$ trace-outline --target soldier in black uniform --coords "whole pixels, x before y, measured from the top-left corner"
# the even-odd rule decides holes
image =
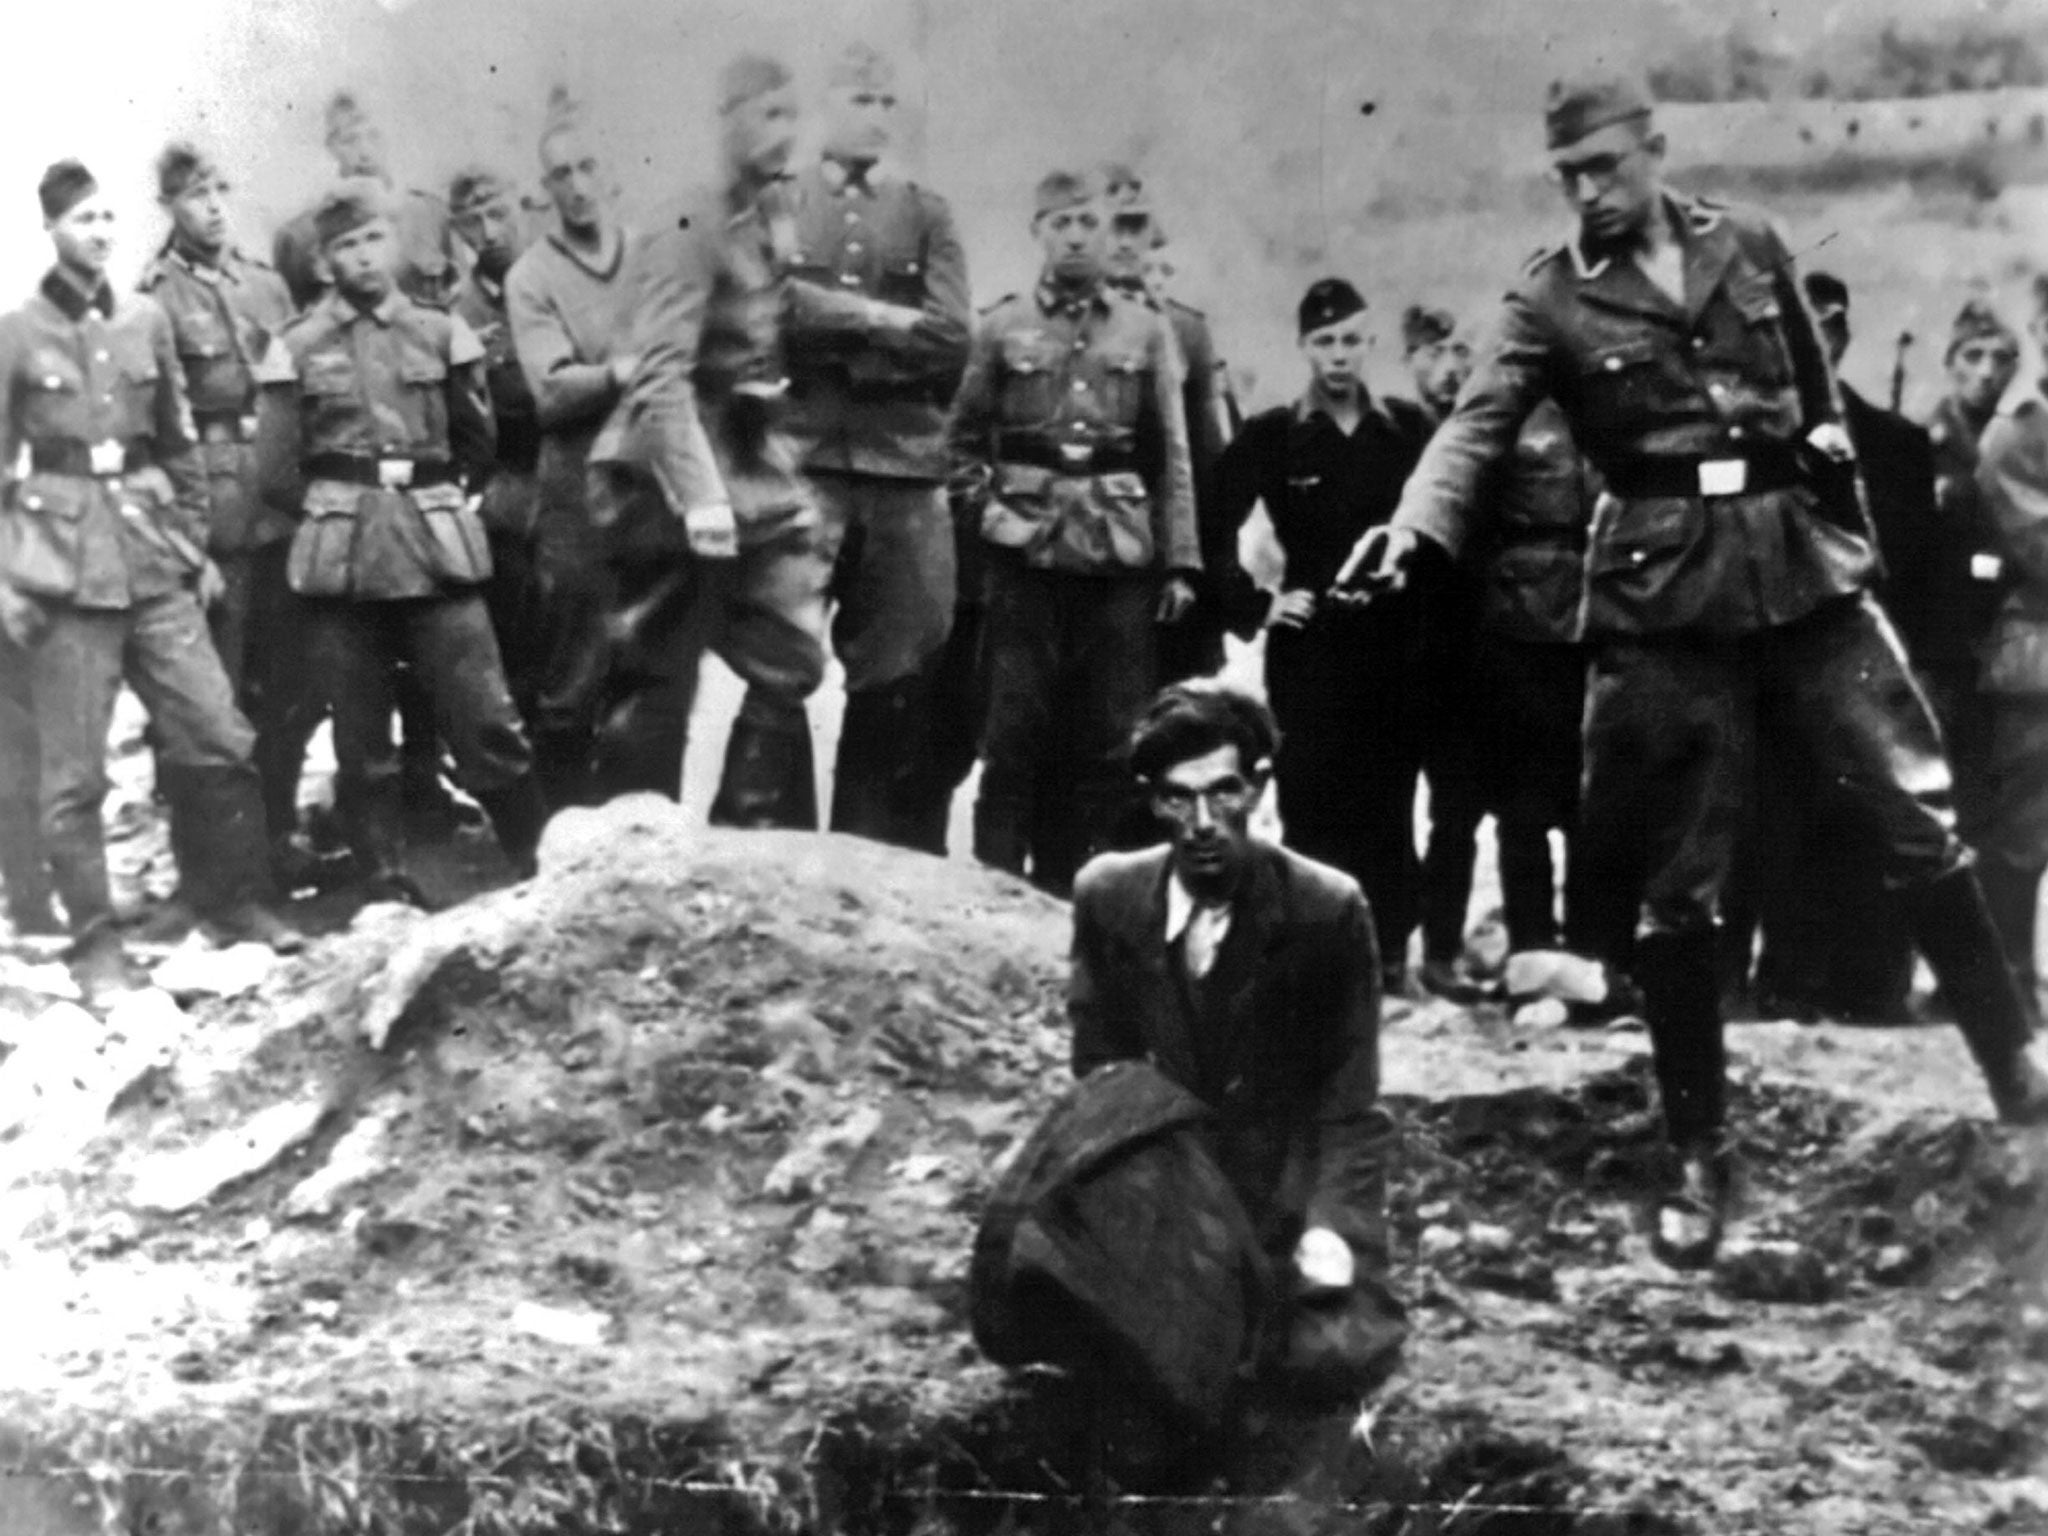
[[[1580,222],[1574,238],[1532,259],[1505,302],[1490,344],[1409,482],[1391,525],[1364,538],[1345,572],[1396,582],[1425,540],[1459,552],[1482,512],[1479,488],[1542,400],[1555,398],[1606,487],[1593,516],[1586,597],[1590,665],[1584,817],[1639,817],[1646,873],[1634,963],[1682,1184],[1661,1207],[1654,1243],[1669,1263],[1698,1266],[1717,1250],[1732,1174],[1725,1122],[1726,1063],[1716,981],[1719,912],[1759,751],[1799,744],[1826,775],[1855,789],[1862,832],[1882,849],[1917,943],[1941,982],[2003,1120],[2048,1121],[2048,1081],[2028,1053],[2030,1029],[1966,848],[1956,839],[1940,737],[1895,636],[1867,591],[1878,565],[1830,370],[1781,233],[1760,213],[1669,192],[1649,94],[1631,80],[1599,76],[1555,85],[1545,114],[1553,170]]]

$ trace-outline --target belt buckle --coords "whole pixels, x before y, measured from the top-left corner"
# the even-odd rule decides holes
[[[2004,572],[2004,559],[1996,553],[1980,551],[1972,554],[1970,561],[1970,574],[1973,580],[1984,582],[1996,582],[2002,579]]]
[[[414,460],[398,458],[383,458],[378,461],[378,481],[380,488],[387,490],[401,490],[411,486],[414,474]]]
[[[1697,467],[1698,493],[1704,497],[1722,497],[1742,494],[1746,488],[1748,479],[1748,463],[1743,458],[1701,460]]]
[[[1063,467],[1075,471],[1088,469],[1093,459],[1094,449],[1092,445],[1083,443],[1060,443],[1057,449]]]
[[[88,451],[90,471],[95,477],[106,477],[119,476],[124,472],[126,455],[124,446],[119,440],[107,440],[91,444]]]

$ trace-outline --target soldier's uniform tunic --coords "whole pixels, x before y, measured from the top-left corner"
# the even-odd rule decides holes
[[[824,551],[835,560],[833,642],[847,675],[848,702],[835,778],[833,828],[900,842],[909,840],[903,784],[921,753],[928,704],[922,678],[949,633],[955,606],[955,550],[942,486],[946,477],[945,418],[967,355],[971,325],[965,256],[946,201],[915,183],[827,160],[797,176],[788,196],[794,243],[785,336],[795,404],[791,423],[822,512]],[[919,310],[924,318],[907,331],[874,328],[865,313],[870,299]]]
[[[610,788],[588,780],[607,667],[604,621],[608,603],[603,542],[592,522],[584,466],[598,431],[618,399],[610,360],[625,349],[633,282],[630,254],[637,242],[630,232],[613,227],[608,247],[588,256],[553,230],[535,241],[514,264],[506,280],[506,302],[515,353],[533,398],[540,437],[537,459],[538,502],[533,550],[539,655],[530,722],[542,779],[552,803],[603,798]]]
[[[207,489],[170,323],[160,305],[141,295],[117,301],[103,280],[90,292],[70,270],[58,266],[24,307],[0,320],[0,454],[10,481],[0,524],[0,578],[45,606],[49,627],[28,655],[28,693],[35,714],[43,834],[55,888],[81,938],[113,922],[100,807],[107,791],[106,741],[119,686],[126,680],[152,716],[160,774],[204,802],[209,870],[183,869],[194,904],[206,912],[266,896],[260,804],[250,757],[253,738],[209,637],[193,588],[205,559]]]
[[[1986,814],[1979,845],[1979,872],[2000,925],[2008,956],[2036,1007],[2035,921],[2041,876],[2048,867],[2048,395],[2037,385],[1995,418],[1980,441],[1979,483],[1996,551],[2004,563],[2005,592],[1985,640],[1981,686],[1990,706]]]
[[[1968,862],[1955,834],[1940,738],[1891,628],[1865,593],[1876,568],[1870,527],[1848,470],[1810,465],[1804,435],[1840,416],[1829,370],[1780,235],[1757,213],[1666,198],[1660,208],[1682,250],[1683,298],[1667,295],[1631,260],[1586,253],[1577,241],[1536,258],[1505,302],[1497,335],[1410,482],[1395,521],[1458,551],[1482,513],[1481,481],[1543,398],[1555,398],[1607,489],[1596,504],[1588,552],[1586,633],[1592,647],[1583,817],[1639,829],[1646,870],[1637,952],[1674,1141],[1709,1135],[1721,1122],[1724,1069],[1715,994],[1713,930],[1761,734],[1801,741],[1825,773],[1852,787],[1865,824],[1883,845],[1889,881],[1922,899],[1915,933],[1937,970],[1971,995],[1956,1007],[1983,1058],[2010,1063],[2023,1041],[2003,1038],[2013,1023],[1982,966],[1952,875]]]
[[[217,649],[256,735],[255,760],[263,785],[270,833],[279,837],[293,828],[300,764],[320,712],[307,691],[303,627],[285,580],[284,555],[293,528],[289,519],[263,502],[255,480],[254,441],[257,387],[251,370],[293,317],[294,308],[283,281],[271,267],[230,248],[215,265],[186,252],[175,238],[143,272],[139,288],[159,302],[169,317],[199,440],[208,491],[207,548],[225,580],[225,595],[208,616]]]
[[[1110,844],[1129,794],[1124,756],[1128,731],[1155,685],[1153,614],[1163,578],[1199,575],[1201,569],[1177,356],[1170,329],[1155,312],[1101,285],[1074,295],[1042,282],[1029,294],[1006,298],[981,317],[948,434],[956,462],[985,468],[989,487],[981,525],[989,563],[986,650],[989,694],[975,832],[977,857],[1021,873],[1034,823],[1034,798],[1044,754],[1057,747],[1070,751],[1077,767],[1072,816],[1083,830],[1083,857]]]
[[[315,673],[334,718],[338,800],[364,862],[384,874],[400,868],[400,767],[388,728],[394,663],[407,662],[432,703],[439,734],[452,752],[459,782],[481,802],[514,860],[524,864],[540,831],[524,801],[532,763],[479,588],[491,572],[488,544],[462,482],[487,476],[494,458],[494,426],[484,394],[481,346],[467,325],[443,312],[424,309],[395,291],[367,311],[333,292],[293,323],[261,369],[260,474],[272,503],[300,515],[288,562],[291,586],[305,601]]]
[[[680,221],[651,238],[634,260],[638,270],[628,350],[640,360],[636,374],[591,448],[597,519],[608,527],[619,621],[597,754],[599,775],[679,795],[682,751],[701,655],[712,648],[750,687],[729,745],[715,820],[748,825],[815,825],[816,814],[804,702],[824,678],[826,586],[829,575],[816,500],[800,474],[797,446],[780,420],[785,374],[779,332],[783,287],[769,214],[754,189],[738,185],[697,195]],[[684,515],[723,504],[734,511],[739,547],[737,559],[698,559],[686,545]],[[618,492],[650,481],[653,495]]]

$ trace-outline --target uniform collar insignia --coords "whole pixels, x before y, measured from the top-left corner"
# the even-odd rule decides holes
[[[395,286],[375,305],[368,309],[360,307],[337,288],[330,290],[326,300],[331,314],[343,327],[363,318],[371,319],[381,326],[389,326],[395,317],[399,301],[398,291]]]
[[[842,196],[861,195],[871,197],[875,195],[874,179],[878,173],[873,163],[854,164],[826,156],[821,161],[821,176],[826,186],[835,193]]]
[[[103,317],[111,318],[114,312],[115,299],[112,287],[102,273],[89,281],[85,276],[59,263],[47,273],[41,285],[43,295],[70,319],[75,322],[83,319],[89,309],[97,308]]]
[[[1107,291],[1106,284],[1098,282],[1082,290],[1063,289],[1054,284],[1050,276],[1042,276],[1034,292],[1039,307],[1045,314],[1064,314],[1078,318],[1090,307],[1107,308]]]

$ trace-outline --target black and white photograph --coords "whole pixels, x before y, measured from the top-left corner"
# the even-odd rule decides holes
[[[73,0],[0,20],[0,1536],[2048,1536],[2048,934],[2048,8],[2016,0],[429,0]]]

